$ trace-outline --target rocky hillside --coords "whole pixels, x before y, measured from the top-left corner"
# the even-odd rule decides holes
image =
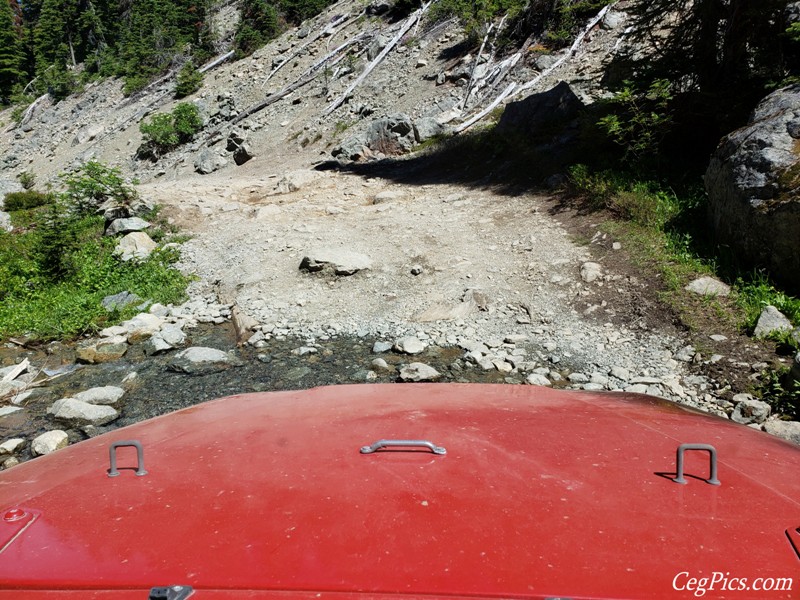
[[[406,380],[438,378],[473,381],[464,372],[492,373],[496,381],[650,393],[775,432],[800,442],[800,424],[769,419],[770,407],[742,393],[765,366],[765,347],[730,331],[705,331],[702,344],[692,343],[657,303],[658,278],[630,267],[621,241],[597,230],[594,218],[558,211],[553,198],[473,180],[467,185],[451,174],[483,157],[455,157],[436,174],[418,167],[426,158],[399,162],[391,171],[369,160],[426,148],[428,140],[479,128],[497,119],[499,106],[568,84],[530,104],[566,119],[568,133],[578,108],[610,94],[604,86],[607,65],[616,59],[646,52],[630,36],[632,2],[621,0],[601,11],[567,49],[545,53],[534,38],[501,52],[493,35],[471,45],[455,20],[432,23],[420,12],[392,21],[384,3],[344,0],[242,60],[210,63],[201,90],[184,100],[198,106],[205,125],[194,140],[154,160],[139,158],[141,121],[174,108],[174,80],[166,79],[127,99],[119,81],[108,80],[88,85],[82,93],[55,104],[43,96],[16,126],[6,125],[0,138],[0,191],[16,189],[18,172],[29,171],[57,186],[57,175],[92,159],[116,166],[141,181],[141,195],[163,207],[171,222],[193,236],[182,246],[182,268],[199,276],[190,289],[192,300],[182,307],[158,307],[144,321],[159,321],[146,336],[111,327],[88,347],[113,346],[119,357],[167,324],[170,338],[188,342],[173,329],[189,329],[199,321],[236,319],[240,339],[267,364],[271,345],[297,339],[294,355],[312,373],[327,344],[340,337],[398,359],[358,365],[356,380],[397,380],[397,360],[419,360]],[[537,122],[508,112],[503,127],[512,130]],[[419,376],[434,355],[443,374]],[[531,167],[528,179],[541,181],[551,174]],[[332,168],[332,161],[362,165],[356,170]],[[222,37],[230,28],[230,15],[220,17]]]
[[[197,141],[152,163],[135,157],[142,140],[139,125],[148,115],[173,109],[174,79],[169,79],[129,98],[122,97],[121,82],[112,80],[87,85],[83,92],[54,105],[47,96],[40,99],[17,127],[7,125],[0,139],[0,174],[7,190],[20,170],[32,170],[44,180],[90,159],[121,167],[144,182],[160,177],[174,180],[202,170],[235,169],[231,139],[245,140],[250,154],[258,157],[268,170],[279,155],[281,163],[301,168],[330,157],[333,150],[354,133],[362,133],[379,118],[402,113],[418,125],[417,139],[457,128],[481,111],[513,83],[517,85],[510,98],[548,89],[564,79],[579,95],[588,101],[605,93],[600,86],[604,64],[626,49],[624,34],[628,18],[623,1],[611,7],[573,48],[555,54],[541,53],[528,44],[517,51],[494,55],[494,38],[490,35],[480,53],[465,42],[462,27],[453,20],[436,24],[412,18],[391,22],[379,14],[387,6],[344,0],[239,62],[228,60],[206,72],[203,89],[183,101],[195,102],[201,110],[206,126]],[[244,112],[268,100],[271,105],[243,119]],[[0,119],[9,124],[10,114],[4,113]]]

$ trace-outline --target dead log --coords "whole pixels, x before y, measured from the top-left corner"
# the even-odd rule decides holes
[[[515,96],[531,88],[559,67],[575,53],[590,31],[604,18],[607,13],[616,2],[612,2],[604,7],[587,25],[576,38],[568,52],[548,68],[543,71],[533,79],[517,88],[513,95]]]
[[[513,82],[506,87],[501,93],[490,105],[457,127],[454,131],[457,134],[463,132],[490,113],[497,105],[530,89],[556,69],[567,60],[575,53],[590,31],[604,18],[607,13],[616,2],[616,1],[605,6],[586,26],[576,38],[568,52],[547,69],[531,80],[521,85]]]
[[[408,18],[395,36],[369,65],[365,69],[347,89],[323,111],[322,116],[327,116],[344,103],[353,90],[361,84],[375,68],[389,53],[399,42],[402,38],[436,0],[430,0]]]
[[[37,105],[42,101],[48,97],[48,94],[43,94],[31,103],[24,113],[22,118],[18,126],[23,126],[31,117]]]
[[[325,27],[315,36],[310,40],[304,44],[296,51],[276,66],[268,75],[262,83],[262,87],[284,66],[288,63],[297,58],[311,45],[316,42],[322,37],[328,35],[332,35],[335,30],[341,25],[343,27],[349,24],[359,17],[364,14],[363,10],[358,16],[348,20],[346,15],[341,15]]]
[[[30,367],[30,362],[28,358],[25,359],[5,375],[1,380],[5,382],[12,381],[25,371]]]
[[[463,132],[490,113],[493,109],[507,98],[511,96],[517,86],[517,82],[511,82],[504,90],[491,104],[477,114],[454,129],[455,134]]]
[[[251,107],[240,113],[228,123],[234,125],[246,118],[266,108],[296,90],[314,80],[317,76],[317,69],[314,70],[310,70],[304,78],[298,80],[274,94],[269,95],[265,100]],[[333,66],[342,60],[345,56],[339,56],[329,64]],[[220,130],[219,128],[207,135],[209,139],[213,138]]]
[[[204,73],[214,68],[234,55],[236,51],[230,51],[225,54],[217,58],[198,69],[198,73]]]

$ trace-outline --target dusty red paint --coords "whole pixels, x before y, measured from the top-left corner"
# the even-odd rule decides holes
[[[788,533],[800,525],[800,449],[765,434],[649,397],[623,394],[557,391],[531,386],[405,384],[340,386],[301,391],[242,395],[210,402],[98,437],[0,473],[0,516],[21,508],[33,517],[0,524],[0,599],[146,599],[149,587],[177,583],[194,586],[196,600],[244,598],[381,598],[389,595],[526,598],[692,598],[692,592],[672,590],[674,577],[683,570],[698,576],[718,571],[737,577],[793,577],[795,589],[778,593],[706,593],[707,598],[800,598],[800,561]],[[139,478],[125,468],[119,477],[107,477],[109,444],[126,438],[142,441],[148,475]],[[677,445],[687,442],[711,443],[718,450],[720,487],[703,482],[709,468],[707,453],[687,454],[688,485],[671,482]],[[393,450],[364,455],[358,449],[381,438],[426,439],[447,448],[445,457],[423,450]],[[133,467],[135,451],[121,448],[119,467]]]

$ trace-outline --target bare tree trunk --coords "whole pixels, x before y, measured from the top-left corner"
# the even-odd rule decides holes
[[[352,84],[335,100],[323,111],[322,115],[326,116],[330,114],[343,103],[356,87],[360,85],[374,69],[388,54],[397,44],[402,38],[436,0],[430,0],[410,16],[395,36]]]

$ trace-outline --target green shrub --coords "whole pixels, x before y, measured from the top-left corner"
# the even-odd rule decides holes
[[[28,190],[21,192],[14,192],[6,194],[4,201],[4,209],[9,212],[21,210],[26,210],[50,204],[54,201],[54,194],[44,193],[32,190]]]
[[[155,115],[147,122],[140,125],[140,131],[145,137],[146,142],[151,144],[156,147],[163,153],[179,145],[179,138],[173,122],[173,118],[171,114],[162,113]]]
[[[31,212],[27,216],[35,221],[22,232],[8,235],[0,234],[0,340],[21,333],[42,339],[69,338],[110,324],[111,319],[128,318],[130,311],[109,315],[101,305],[103,297],[126,290],[153,301],[162,303],[179,302],[184,298],[188,279],[171,265],[179,258],[174,251],[156,251],[147,260],[135,263],[123,263],[114,256],[115,239],[104,235],[104,220],[102,216],[76,211],[70,196],[65,194],[49,205],[46,211]],[[70,176],[73,195],[79,190],[95,189],[99,179],[110,185],[106,192],[118,187],[126,188],[115,171],[94,165],[89,169],[93,178],[84,173]],[[159,238],[158,232],[153,232],[153,238]]]
[[[193,62],[190,61],[185,63],[177,75],[176,82],[175,98],[182,98],[190,95],[197,91],[202,87],[203,81],[203,74],[198,71]]]
[[[265,0],[244,0],[242,4],[240,22],[234,38],[234,45],[238,57],[248,56],[279,34],[278,14],[274,4]]]
[[[179,143],[187,143],[201,130],[203,125],[199,110],[196,105],[189,103],[180,103],[172,110],[172,116],[174,127],[179,139]]]
[[[123,178],[119,169],[106,166],[96,161],[90,161],[85,164],[76,172],[60,176],[67,187],[63,197],[69,205],[76,208],[81,212],[93,212],[107,200],[112,200],[119,204],[129,205],[138,198],[138,192]]]
[[[691,207],[686,203],[694,203],[696,199],[683,200],[677,197],[675,193],[655,181],[641,180],[635,176],[623,172],[609,171],[592,172],[586,165],[579,164],[569,168],[569,181],[572,192],[586,197],[594,208],[607,208],[624,220],[632,221],[644,227],[662,230],[685,210]]]
[[[190,103],[179,103],[170,114],[163,113],[155,115],[148,121],[140,124],[140,130],[144,137],[144,144],[139,150],[139,155],[157,160],[162,155],[182,144],[191,141],[196,133],[202,129],[202,120],[197,106]]]
[[[658,154],[660,143],[672,125],[672,118],[668,107],[672,98],[669,81],[661,79],[653,82],[645,89],[636,86],[629,81],[625,82],[623,88],[610,102],[612,113],[600,119],[598,125],[608,137],[624,149],[623,161],[637,166],[650,161]]]
[[[494,19],[507,15],[512,18],[522,11],[527,3],[521,0],[441,0],[430,8],[430,18],[436,21],[451,17],[458,18],[468,35],[475,41],[484,34],[485,30]]]
[[[145,88],[150,81],[150,77],[138,74],[126,74],[124,78],[123,95],[129,96]]]
[[[36,178],[35,174],[29,171],[23,171],[17,175],[17,178],[25,190],[30,190],[34,187]]]
[[[773,305],[796,325],[800,325],[800,299],[792,297],[776,288],[763,271],[756,271],[748,276],[738,278],[734,286],[736,303],[744,311],[745,319],[743,325],[748,330],[754,329],[760,314],[767,305]]]

